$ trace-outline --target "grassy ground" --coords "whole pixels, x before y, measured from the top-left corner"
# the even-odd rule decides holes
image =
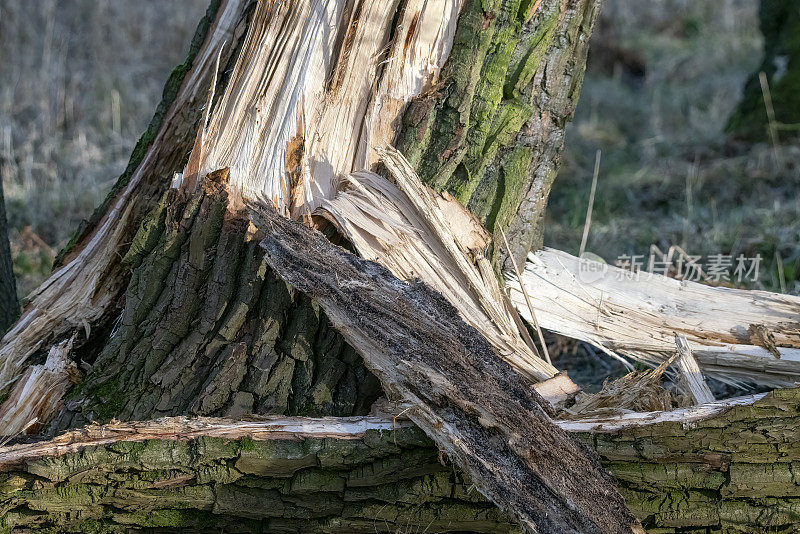
[[[800,144],[779,146],[777,165],[772,146],[732,144],[723,133],[728,117],[740,98],[744,79],[759,65],[762,47],[757,18],[758,1],[748,0],[697,2],[689,0],[607,0],[591,51],[590,63],[574,124],[568,128],[564,168],[556,180],[550,200],[544,244],[577,254],[585,219],[596,149],[603,150],[588,249],[612,263],[621,254],[648,255],[650,243],[664,250],[677,244],[690,254],[706,256],[711,254],[763,256],[759,281],[749,286],[781,290],[777,257],[781,255],[786,291],[800,293],[800,202],[797,193],[800,182]]]
[[[35,287],[49,271],[56,251],[63,246],[82,218],[88,217],[123,170],[133,146],[150,119],[170,70],[184,59],[193,32],[206,7],[208,0],[140,0],[133,2],[110,0],[0,0],[0,111],[0,171],[5,188],[15,270],[21,297]]]

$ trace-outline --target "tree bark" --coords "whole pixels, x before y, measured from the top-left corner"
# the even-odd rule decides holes
[[[273,418],[244,421],[175,418],[144,423],[92,425],[48,441],[0,448],[0,475],[4,528],[39,528],[59,526],[75,530],[91,526],[108,531],[156,527],[202,531],[289,532],[516,532],[509,519],[485,501],[468,479],[441,460],[432,441],[402,417],[379,415],[363,418]],[[727,533],[794,532],[800,517],[800,483],[794,475],[800,455],[797,436],[800,389],[787,389],[720,408],[689,408],[680,413],[650,415],[622,425],[619,420],[557,421],[559,425],[598,453],[605,467],[616,477],[629,507],[650,533]]]
[[[189,200],[167,190],[172,172],[183,167],[196,132],[206,88],[212,76],[214,56],[225,36],[229,44],[222,52],[220,72],[230,72],[255,8],[252,2],[228,0],[213,3],[199,27],[188,60],[172,74],[153,122],[135,149],[128,169],[85,227],[80,230],[61,256],[65,264],[26,309],[23,317],[0,349],[6,359],[41,362],[49,346],[78,332],[72,357],[89,365],[86,379],[69,394],[66,409],[52,427],[59,430],[94,420],[137,419],[180,414],[217,415],[260,413],[315,415],[355,415],[364,413],[377,394],[377,383],[311,300],[285,287],[265,267],[253,245],[246,243],[244,226],[232,227],[224,217],[227,193],[218,189]],[[459,149],[461,157],[483,150],[487,155],[473,172],[493,194],[461,197],[488,222],[492,205],[508,231],[513,249],[527,250],[534,226],[541,215],[563,142],[563,128],[573,109],[580,85],[588,38],[598,5],[596,0],[543,1],[539,3],[506,1],[484,6],[469,1],[463,9],[444,81],[408,106],[398,143],[412,153],[435,154],[429,139],[444,136],[458,88],[460,132],[470,132],[470,142]],[[98,280],[70,302],[61,316],[52,316],[64,294],[88,280]],[[420,105],[435,114],[425,119],[426,134],[413,146],[406,140],[419,137],[420,125],[411,125]],[[470,65],[470,83],[460,89],[463,65]],[[215,95],[223,92],[227,79],[221,75]],[[437,180],[441,190],[448,180]]]
[[[604,466],[616,477],[628,505],[649,532],[726,532],[730,533],[795,532],[800,521],[800,483],[794,475],[800,455],[797,438],[800,388],[774,391],[757,401],[743,404],[699,420],[690,421],[679,418],[666,422],[605,431],[592,431],[592,424],[562,423],[564,429],[581,433],[581,439],[601,456]]]
[[[54,441],[15,447],[15,453],[0,460],[0,491],[3,510],[2,527],[7,530],[126,532],[157,528],[161,531],[307,533],[446,532],[507,533],[520,532],[513,523],[440,458],[438,452],[422,431],[405,421],[393,422],[391,418],[360,418],[316,420],[280,419],[267,421],[193,420],[174,418],[145,423],[97,425],[63,435]]]
[[[121,263],[133,271],[124,298],[125,307],[85,379],[68,397],[65,410],[56,421],[56,428],[71,428],[91,421],[138,420],[177,414],[236,416],[247,414],[324,415],[364,415],[380,393],[380,385],[353,350],[332,327],[317,303],[283,283],[265,263],[261,249],[247,232],[248,220],[231,215],[226,185],[206,179],[196,195],[173,189],[166,193],[141,226]]]
[[[599,11],[600,2],[579,0],[541,0],[491,1],[467,0],[461,15],[453,49],[436,90],[415,100],[406,111],[397,147],[412,163],[423,181],[438,191],[448,190],[475,214],[493,235],[495,246],[493,253],[497,266],[507,271],[513,267],[502,244],[500,229],[505,230],[518,265],[523,265],[528,252],[541,246],[543,218],[550,189],[560,164],[566,123],[572,119],[582,85],[590,34]]]
[[[254,211],[253,222],[267,234],[262,242],[271,268],[290,284],[321,302],[337,329],[359,351],[392,400],[409,403],[408,416],[432,438],[496,505],[509,510],[529,532],[604,533],[638,531],[638,525],[595,458],[551,423],[546,401],[517,373],[499,357],[480,333],[463,322],[453,307],[423,283],[404,284],[377,263],[362,260],[331,244],[323,235],[283,217],[271,208]]]
[[[17,297],[15,274],[14,276],[8,233],[8,225],[5,208],[5,203],[3,191],[2,175],[0,175],[0,333],[4,333],[13,323],[19,315],[19,305]]]

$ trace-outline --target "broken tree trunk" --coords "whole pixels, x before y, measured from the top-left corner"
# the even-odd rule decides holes
[[[63,264],[34,294],[23,316],[0,345],[0,387],[9,394],[6,413],[15,414],[45,382],[25,370],[46,363],[45,352],[69,339],[69,357],[87,374],[69,393],[50,430],[113,418],[134,419],[185,413],[239,416],[250,413],[355,415],[365,413],[379,392],[376,380],[320,311],[319,305],[275,277],[250,236],[247,221],[235,215],[242,198],[268,197],[285,215],[323,226],[316,210],[324,200],[333,200],[342,177],[359,170],[376,170],[374,149],[394,142],[410,101],[424,100],[430,114],[410,137],[429,165],[438,149],[426,146],[431,138],[441,142],[447,129],[455,128],[454,151],[444,157],[485,185],[482,199],[471,199],[462,187],[448,186],[488,218],[508,226],[518,207],[553,174],[563,140],[560,134],[577,98],[587,41],[597,11],[597,0],[528,2],[394,1],[284,2],[223,0],[213,3],[199,30],[189,58],[171,79],[152,125],[134,153],[129,170],[61,258]],[[614,528],[629,530],[633,520],[599,466],[562,436],[561,443],[611,504],[612,514],[580,497],[567,470],[559,470],[568,479],[538,483],[540,503],[529,494],[511,496],[505,486],[515,481],[481,478],[498,501],[511,506],[525,524],[561,525],[564,530]],[[27,428],[23,415],[4,421],[3,434],[14,435]],[[512,346],[533,348],[514,322]],[[534,226],[540,214],[528,208],[516,224]],[[541,415],[529,423],[543,432],[559,432]],[[530,472],[533,465],[520,445],[515,453]],[[556,369],[542,364],[539,380],[555,375]],[[483,358],[500,358],[482,344]],[[529,397],[520,407],[541,410]],[[463,325],[455,310],[447,308],[456,324]],[[446,187],[439,171],[433,184]],[[504,168],[503,186],[493,183]]]
[[[62,256],[62,266],[35,292],[22,317],[0,344],[0,387],[8,397],[4,411],[16,417],[1,433],[15,435],[25,427],[24,391],[36,391],[52,348],[62,346],[85,376],[67,395],[50,430],[79,426],[93,420],[142,419],[168,415],[364,415],[381,392],[377,379],[312,298],[285,284],[269,266],[240,210],[243,201],[266,196],[285,215],[322,229],[335,242],[342,226],[326,226],[321,207],[345,202],[365,175],[389,192],[374,149],[396,143],[425,183],[462,201],[493,234],[504,227],[520,264],[535,238],[563,142],[563,130],[579,93],[588,39],[598,6],[597,0],[443,0],[288,2],[223,0],[212,2],[187,60],[171,77],[153,122],[134,153],[128,170]],[[121,470],[106,464],[94,471],[91,456],[77,451],[65,459],[87,468],[63,480],[15,468],[37,462],[31,458],[6,464],[4,522],[24,528],[87,519],[87,527],[241,528],[325,531],[340,516],[348,530],[412,530],[503,531],[508,523],[455,481],[432,492],[435,504],[422,512],[400,483],[367,482],[380,487],[366,498],[371,507],[348,503],[352,495],[324,475],[305,486],[277,485],[271,465],[256,473],[238,460],[241,453],[268,460],[270,453],[228,434],[235,448],[210,463],[183,467],[182,437],[172,434],[153,444],[175,452],[169,468],[142,455],[136,446],[104,444],[123,457]],[[510,507],[523,524],[582,525],[609,500],[611,517],[626,517],[614,492],[591,504],[580,495],[578,481],[544,443],[540,467],[528,443],[543,443],[551,433],[592,480],[605,480],[594,461],[544,420],[537,396],[501,360],[498,343],[533,351],[517,321],[499,330],[513,339],[490,344],[481,336],[465,348],[481,355],[473,366],[462,360],[456,371],[513,386],[497,396],[504,402],[486,407],[480,383],[455,384],[446,393],[435,390],[426,374],[418,382],[392,377],[378,351],[366,363],[379,371],[390,393],[418,398],[415,417],[495,501]],[[384,221],[387,214],[364,203],[349,211],[338,207],[336,221]],[[437,299],[451,314],[442,323],[474,336],[461,303]],[[335,502],[322,518],[312,518],[306,506],[314,493]],[[506,493],[520,484],[496,466],[508,460],[530,485],[516,495]],[[472,319],[484,314],[496,328],[496,306],[482,295]],[[464,439],[456,444],[432,424],[442,417]],[[339,308],[335,320],[356,346],[365,344],[345,320]],[[417,275],[413,270],[393,282],[399,291],[429,291],[403,282]],[[542,362],[528,368],[533,381],[556,373]],[[357,521],[378,517],[391,501],[388,527]],[[380,247],[351,244],[370,260]],[[283,511],[280,520],[258,505],[266,502]],[[211,500],[190,501],[192,490],[206,495],[211,488]],[[781,407],[764,406],[765,417],[779,417]],[[535,512],[556,505],[554,517],[542,517]],[[502,252],[488,257],[507,268]],[[714,504],[724,496],[702,489]],[[158,505],[165,494],[180,504]],[[513,437],[512,420],[525,432]],[[532,410],[530,420],[521,416],[520,407]],[[231,488],[227,505],[216,502]],[[244,512],[259,523],[241,523]],[[464,346],[459,338],[446,347]]]
[[[652,366],[658,365],[674,354],[676,333],[686,336],[688,344],[702,371],[708,376],[734,385],[755,384],[772,387],[790,387],[800,381],[800,298],[790,295],[716,287],[646,272],[634,272],[550,249],[544,249],[531,254],[522,275],[534,313],[543,327],[563,335],[589,342],[607,352],[618,353]],[[530,320],[530,310],[515,275],[509,274],[509,285],[512,300],[524,318]]]
[[[200,25],[188,60],[172,74],[153,122],[135,150],[130,165],[106,200],[61,256],[62,265],[33,295],[22,317],[0,344],[0,386],[6,393],[29,363],[42,363],[51,346],[78,333],[72,352],[89,378],[69,396],[83,414],[101,419],[118,415],[138,418],[181,413],[222,414],[249,411],[283,413],[286,393],[276,393],[279,400],[260,402],[249,384],[201,407],[183,386],[161,399],[157,390],[138,400],[147,383],[170,388],[191,376],[190,389],[210,381],[220,371],[217,334],[220,318],[230,312],[236,320],[221,333],[230,353],[233,340],[240,348],[228,365],[274,379],[268,388],[322,399],[292,403],[289,413],[351,415],[355,400],[349,408],[332,409],[326,390],[353,388],[353,380],[363,381],[337,364],[326,367],[335,371],[330,379],[314,364],[322,355],[349,350],[308,300],[276,309],[271,328],[277,333],[256,353],[250,320],[267,299],[256,282],[239,271],[246,265],[256,274],[259,268],[233,229],[211,211],[177,222],[182,204],[170,207],[167,195],[173,173],[184,168],[192,146],[203,146],[202,122],[213,139],[219,122],[236,115],[236,102],[225,87],[249,88],[250,78],[236,73],[240,57],[253,58],[259,41],[250,32],[259,9],[290,4],[231,0],[214,1]],[[486,151],[479,168],[460,163],[492,191],[470,200],[470,205],[492,229],[497,221],[526,228],[524,238],[511,237],[512,246],[524,253],[533,227],[539,220],[563,142],[563,129],[578,96],[588,39],[598,6],[596,0],[479,3],[439,0],[432,2],[381,2],[369,7],[403,14],[398,20],[384,20],[386,28],[372,48],[400,53],[405,62],[369,60],[376,70],[363,73],[366,103],[352,120],[370,128],[375,106],[395,112],[378,114],[371,138],[389,142],[397,134],[410,152],[435,155],[430,139],[442,139],[454,116],[458,118],[452,145],[463,147],[449,160],[460,161],[467,152]],[[270,115],[283,140],[269,156],[279,167],[264,174],[292,182],[287,148],[301,121],[306,129],[316,115],[292,114],[311,94],[314,71],[302,80],[285,79],[272,88],[293,107]],[[307,51],[308,57],[351,44],[354,38],[376,30],[358,22],[363,2],[330,2],[341,34],[328,49],[322,41]],[[240,127],[223,129],[232,138],[230,151],[206,149],[203,161],[251,152],[236,144],[248,138]],[[285,31],[316,28],[319,5],[314,11],[294,12],[295,23],[281,26]],[[177,378],[163,366],[174,365],[192,368],[196,347],[204,348],[206,361],[192,372]],[[199,321],[188,308],[182,316],[175,308],[189,296],[203,304],[205,319]],[[304,153],[326,155],[327,146],[342,146],[341,135],[303,149]],[[208,86],[217,79],[214,102],[221,109],[206,121]],[[336,77],[351,80],[354,59],[346,53]],[[368,102],[375,76],[387,84],[379,102]],[[213,264],[225,284],[206,284]],[[236,177],[236,164],[231,168],[240,189],[256,174]],[[214,250],[223,229],[232,245]],[[538,209],[516,209],[527,202],[536,203]],[[238,105],[249,110],[245,91]],[[354,127],[351,147],[362,136]],[[174,239],[154,250],[157,239]],[[335,84],[330,87],[353,90],[352,84]],[[440,51],[431,65],[431,47]],[[198,243],[205,247],[199,265]],[[59,427],[69,426],[70,421],[61,417]],[[147,342],[159,345],[151,355]],[[423,126],[420,105],[427,110]],[[267,271],[255,278],[272,279]],[[309,10],[308,3],[290,5]],[[325,383],[316,389],[315,377]],[[160,308],[150,309],[160,297]],[[193,243],[191,258],[185,251]],[[232,282],[234,272],[243,276]]]
[[[517,532],[505,516],[485,501],[466,476],[444,463],[425,434],[399,417],[379,415],[361,418],[273,418],[245,421],[173,418],[143,423],[93,425],[47,441],[0,448],[0,481],[4,529],[61,529],[116,531],[152,528],[204,532],[356,532]],[[674,412],[590,421],[556,421],[560,426],[597,451],[607,469],[617,478],[628,505],[650,533],[728,533],[794,532],[800,516],[800,485],[793,473],[800,458],[797,436],[800,390],[794,389]]]

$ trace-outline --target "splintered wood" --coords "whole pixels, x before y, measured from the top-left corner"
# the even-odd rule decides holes
[[[334,197],[339,179],[348,173],[367,168],[377,159],[371,148],[392,142],[404,107],[414,97],[430,86],[449,54],[462,0],[412,0],[406,3],[395,26],[393,40],[390,35],[398,5],[396,1],[334,0],[308,0],[296,2],[278,2],[260,1],[226,90],[216,108],[200,150],[201,176],[226,166],[231,168],[231,185],[241,190],[245,198],[265,197],[282,213],[296,218],[317,208],[323,200]],[[287,146],[300,135],[304,141],[300,178],[294,184],[286,168]]]
[[[377,151],[397,185],[374,173],[364,172],[350,174],[336,197],[323,203],[321,209],[341,230],[355,246],[361,256],[378,262],[390,269],[395,276],[405,280],[420,279],[441,293],[459,312],[466,322],[477,329],[513,367],[532,381],[541,381],[555,376],[559,371],[535,354],[532,341],[522,339],[527,333],[502,290],[488,259],[484,255],[489,239],[479,222],[454,199],[442,197],[423,184],[403,156],[394,148],[384,148]]]
[[[79,379],[79,374],[76,366],[69,356],[75,338],[71,338],[51,347],[45,363],[38,365],[29,366],[11,390],[8,399],[0,408],[0,421],[2,425],[1,435],[11,437],[26,432],[34,432],[40,430],[58,408],[69,387]]]
[[[0,392],[6,391],[23,373],[27,359],[38,350],[48,351],[54,340],[98,320],[117,297],[118,277],[125,268],[120,265],[118,250],[128,244],[132,213],[141,208],[138,193],[154,176],[168,177],[177,169],[167,167],[185,157],[186,149],[181,142],[189,139],[186,123],[194,120],[194,111],[205,100],[207,87],[223,44],[232,34],[244,15],[248,3],[243,0],[223,0],[218,8],[213,32],[208,35],[194,57],[192,71],[186,75],[157,130],[146,153],[128,178],[122,181],[104,216],[79,247],[66,256],[63,267],[59,268],[29,296],[30,301],[19,320],[0,341]]]
[[[330,243],[322,234],[279,215],[273,208],[250,203],[253,222],[266,234],[262,243],[269,266],[288,283],[318,301],[334,325],[379,378],[390,399],[412,404],[407,414],[471,478],[480,491],[500,507],[510,511],[529,532],[642,532],[638,522],[628,511],[610,476],[603,471],[595,455],[568,437],[548,416],[548,405],[517,372],[495,355],[494,349],[477,330],[463,322],[452,306],[424,283],[404,283],[377,263],[363,260]]]
[[[557,375],[557,369],[538,358],[535,347],[501,287],[484,252],[490,240],[478,221],[454,199],[441,197],[422,184],[413,169],[394,148],[384,148],[393,141],[402,111],[409,100],[431,86],[449,53],[461,0],[414,1],[404,6],[393,39],[387,34],[396,10],[395,2],[260,2],[229,83],[202,138],[202,149],[195,147],[190,162],[198,158],[202,176],[221,168],[230,168],[230,184],[249,200],[265,198],[282,214],[295,219],[309,215],[323,215],[335,223],[363,257],[377,260],[403,280],[421,279],[442,293],[459,311],[464,319],[487,337],[501,355],[534,383]],[[397,185],[367,169],[382,159]]]
[[[688,347],[704,375],[732,384],[754,383],[772,387],[792,386],[800,380],[800,298],[789,295],[715,287],[648,273],[635,273],[551,249],[544,249],[530,255],[522,275],[536,315],[542,327],[566,336],[589,342],[604,350],[656,366],[676,353],[675,334],[685,336]],[[516,276],[510,273],[506,275],[512,302],[524,318],[532,320]]]

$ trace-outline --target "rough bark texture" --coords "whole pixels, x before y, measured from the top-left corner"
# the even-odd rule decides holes
[[[326,438],[314,438],[308,421],[303,422],[306,435],[285,429],[279,432],[259,431],[264,422],[238,423],[233,429],[230,421],[208,421],[182,426],[180,440],[175,440],[176,424],[165,430],[163,422],[132,425],[94,426],[51,442],[0,448],[0,479],[3,528],[65,525],[79,531],[109,532],[114,527],[164,527],[164,531],[216,530],[254,532],[481,532],[513,532],[498,510],[488,508],[483,498],[459,472],[439,464],[433,442],[401,420],[383,417],[364,420],[369,429],[362,436],[328,432]],[[796,475],[800,458],[799,425],[800,389],[778,390],[749,406],[740,406],[705,420],[684,424],[673,422],[652,424],[611,433],[583,432],[575,436],[599,453],[603,464],[617,479],[628,505],[650,533],[794,533],[800,518],[800,481]]]
[[[334,245],[322,234],[279,215],[272,207],[250,210],[256,226],[266,234],[261,244],[267,252],[266,261],[281,278],[319,302],[346,340],[358,350],[371,370],[378,376],[390,399],[411,404],[407,415],[434,440],[492,501],[512,512],[528,532],[587,533],[631,532],[639,528],[609,477],[593,454],[579,446],[549,420],[547,402],[518,374],[496,354],[487,340],[475,329],[464,322],[449,302],[422,283],[404,283],[377,263],[361,259]]]
[[[19,305],[17,297],[15,275],[14,277],[8,233],[8,229],[3,190],[2,175],[0,175],[0,335],[2,335],[18,316],[19,310]]]
[[[85,384],[72,392],[70,406],[82,416],[73,420],[67,413],[56,425],[62,428],[92,419],[141,418],[188,413],[208,414],[263,413],[351,414],[364,412],[356,397],[367,399],[374,380],[361,373],[352,353],[309,300],[285,289],[250,256],[244,237],[219,219],[224,211],[210,200],[186,200],[199,215],[189,214],[178,225],[183,208],[167,207],[166,193],[172,172],[182,168],[192,144],[205,93],[200,89],[193,98],[176,101],[188,79],[205,74],[196,72],[195,56],[215,30],[218,16],[231,1],[213,2],[195,37],[189,57],[171,76],[154,119],[134,151],[128,168],[85,228],[81,228],[61,256],[67,262],[92,238],[94,231],[129,184],[132,174],[141,175],[126,204],[130,211],[118,243],[109,243],[117,252],[102,275],[104,298],[114,303],[74,344],[75,359],[92,365]],[[512,0],[481,5],[469,1],[459,19],[459,32],[447,71],[447,89],[424,101],[436,110],[445,95],[462,94],[466,131],[477,140],[469,148],[474,160],[485,147],[482,169],[502,168],[505,177],[513,166],[496,162],[519,143],[524,165],[516,167],[518,183],[502,177],[503,199],[492,193],[482,205],[486,215],[492,205],[509,214],[517,213],[517,200],[527,196],[527,170],[535,166],[552,176],[562,141],[560,133],[577,96],[585,55],[584,33],[590,31],[598,0],[564,0],[535,3]],[[243,1],[240,18],[223,52],[221,73],[230,71],[253,5]],[[85,328],[79,318],[55,326],[53,343]],[[446,110],[425,120],[426,128],[442,133],[453,125]],[[49,345],[45,344],[29,360],[36,363],[44,359]],[[528,237],[509,235],[513,245],[522,250]],[[499,172],[481,177],[483,186],[501,178]],[[464,64],[470,64],[469,82],[461,80]],[[289,359],[261,350],[269,345]],[[216,95],[223,94],[225,74],[219,80]],[[271,317],[256,320],[259,307]],[[200,350],[190,361],[183,361],[195,348]],[[337,355],[329,361],[319,358],[328,352]],[[209,252],[197,254],[199,241]],[[234,321],[220,332],[226,317]],[[265,325],[269,334],[255,332]],[[186,309],[175,309],[185,299]],[[269,292],[278,301],[270,305]],[[191,303],[196,293],[204,298]],[[406,125],[405,139],[413,128]]]
[[[649,532],[667,533],[680,532],[711,533],[771,532],[782,533],[796,532],[800,519],[800,480],[797,475],[800,458],[800,389],[776,390],[751,406],[741,406],[708,420],[689,424],[663,423],[607,434],[582,435],[582,439],[601,456],[604,465],[618,480],[629,507],[641,520]]]
[[[358,415],[366,413],[381,390],[378,381],[365,368],[360,358],[332,327],[318,305],[277,278],[263,261],[263,253],[247,231],[248,220],[231,216],[226,185],[207,179],[196,194],[171,189],[145,220],[121,262],[133,271],[124,299],[125,307],[85,380],[71,394],[56,426],[63,429],[95,420],[139,420],[179,414],[241,416],[245,414],[326,415]]]
[[[800,133],[800,4],[794,0],[761,0],[759,16],[761,30],[764,37],[764,56],[761,64],[746,82],[742,101],[730,120],[728,126],[728,131],[738,138],[765,141],[769,140],[768,130],[769,124],[759,77],[759,72],[763,71],[767,76],[780,138],[797,138]]]
[[[435,89],[411,103],[403,118],[404,127],[397,146],[415,167],[422,180],[439,191],[448,190],[478,216],[494,236],[494,243],[503,243],[498,228],[504,228],[517,262],[522,266],[527,252],[541,244],[541,225],[551,185],[559,167],[566,123],[572,118],[582,84],[589,38],[601,3],[597,0],[467,0],[461,14],[453,50]],[[505,270],[513,268],[500,246],[493,251],[497,264]]]
[[[484,499],[463,477],[440,460],[437,450],[421,430],[402,421],[383,420],[347,423],[365,426],[371,430],[341,433],[322,430],[328,425],[305,421],[302,432],[259,432],[259,423],[244,424],[218,420],[207,424],[161,421],[147,424],[96,426],[62,436],[58,442],[23,446],[16,454],[0,457],[0,527],[6,531],[67,532],[128,532],[135,530],[170,532],[368,533],[383,532],[455,532],[500,533],[520,532],[503,513]]]

